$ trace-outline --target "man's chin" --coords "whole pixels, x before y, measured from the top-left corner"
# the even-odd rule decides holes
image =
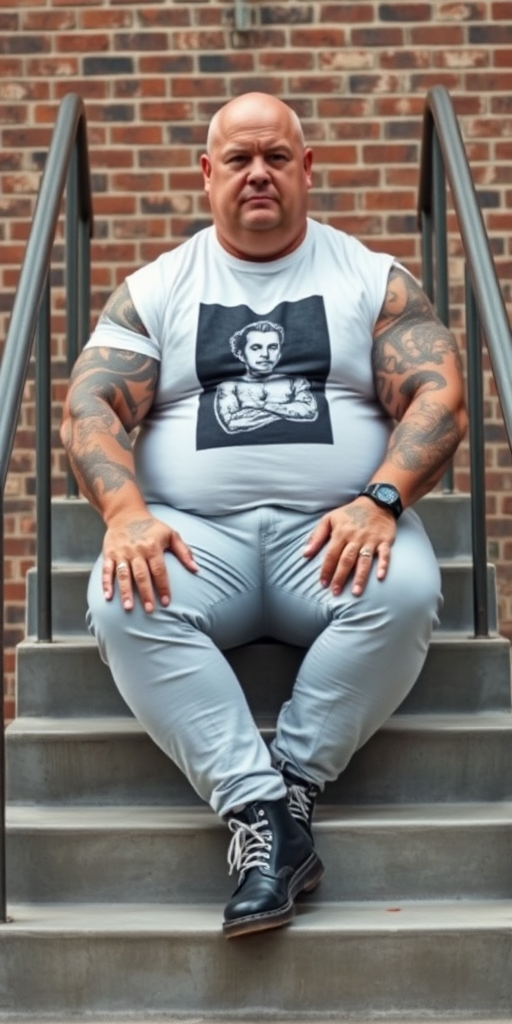
[[[245,230],[252,231],[267,231],[277,229],[280,225],[281,219],[274,209],[254,209],[249,211],[245,211],[241,220],[241,225]]]

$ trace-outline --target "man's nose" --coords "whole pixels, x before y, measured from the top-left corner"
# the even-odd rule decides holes
[[[255,156],[252,161],[250,166],[248,178],[251,181],[255,183],[263,183],[269,180],[270,177],[268,168],[263,157],[259,156]]]

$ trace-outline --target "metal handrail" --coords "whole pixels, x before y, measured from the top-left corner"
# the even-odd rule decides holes
[[[3,609],[4,583],[4,502],[6,481],[35,337],[37,332],[36,376],[37,546],[37,636],[39,640],[51,639],[51,376],[50,272],[53,248],[63,196],[66,192],[66,276],[68,312],[68,345],[75,354],[85,340],[89,322],[90,280],[90,239],[92,235],[93,220],[85,110],[79,95],[69,94],[62,100],[52,137],[14,303],[0,368],[0,595],[2,599],[2,614],[0,618],[0,660],[4,679],[4,632]],[[0,706],[0,920],[6,921],[5,790],[5,730],[3,699]]]
[[[489,618],[487,584],[487,550],[485,508],[485,472],[481,341],[485,338],[509,444],[512,449],[512,334],[491,251],[457,118],[449,94],[443,86],[437,86],[427,93],[424,117],[418,205],[418,219],[422,234],[424,288],[435,302],[441,319],[448,325],[448,298],[449,294],[446,213],[446,181],[450,187],[466,261],[466,323],[470,456],[472,511],[473,582],[474,630],[477,637],[488,636]]]

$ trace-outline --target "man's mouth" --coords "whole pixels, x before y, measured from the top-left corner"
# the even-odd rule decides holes
[[[244,203],[261,202],[266,202],[270,201],[274,202],[276,201],[275,197],[269,194],[265,193],[259,194],[254,194],[244,197],[243,201]]]

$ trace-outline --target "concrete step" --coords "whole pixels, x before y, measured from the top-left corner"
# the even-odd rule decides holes
[[[95,509],[82,499],[54,498],[52,505],[52,548],[54,561],[89,562],[100,553],[104,534],[104,524]],[[469,558],[472,552],[471,537],[471,500],[468,494],[444,494],[437,492],[422,499],[416,506],[416,510],[423,521],[437,555],[442,559],[455,558]]]
[[[17,648],[17,713],[21,716],[71,717],[130,714],[111,677],[109,669],[101,662],[95,640],[79,634],[76,638],[59,636],[54,643],[42,643],[26,640]],[[420,678],[398,712],[457,712],[508,710],[511,706],[510,643],[499,636],[477,639],[445,634],[435,634]],[[235,670],[255,714],[275,715],[289,695],[304,653],[303,649],[273,642],[259,642],[225,652]]]
[[[63,1021],[84,1013],[135,1014],[225,1014],[273,1020],[280,1015],[351,1015],[506,1016],[512,1003],[511,941],[512,901],[359,902],[320,904],[311,900],[300,905],[290,927],[227,942],[221,933],[222,905],[133,904],[127,905],[10,905],[11,924],[0,925],[0,1008],[3,1013],[44,1014],[59,1013]]]
[[[461,715],[398,715],[389,720],[354,757],[338,781],[328,786],[324,795],[326,803],[358,804],[498,801],[512,799],[512,714],[504,712]],[[160,749],[156,747],[133,718],[68,719],[18,718],[7,729],[7,798],[14,803],[121,804],[180,806],[198,803],[187,781]],[[264,737],[269,740],[273,732],[270,724],[261,723]]]
[[[86,594],[91,565],[84,563],[63,563],[55,566],[52,572],[52,594],[53,628],[57,634],[77,634],[85,632]],[[469,561],[442,561],[440,565],[442,576],[443,607],[440,613],[440,630],[447,632],[462,632],[472,635],[474,624],[472,578],[472,567]],[[27,634],[35,637],[37,628],[37,569],[30,569],[27,575]],[[497,631],[495,568],[488,564],[489,626],[492,633]]]
[[[21,903],[59,902],[156,903],[182,902],[193,903],[226,902],[236,882],[228,876],[226,853],[231,833],[210,810],[189,807],[176,810],[138,806],[87,808],[17,805],[8,808],[7,882],[10,899]],[[315,819],[315,843],[327,870],[314,899],[322,902],[363,900],[504,899],[512,895],[512,802],[494,803],[360,807],[320,806]]]

